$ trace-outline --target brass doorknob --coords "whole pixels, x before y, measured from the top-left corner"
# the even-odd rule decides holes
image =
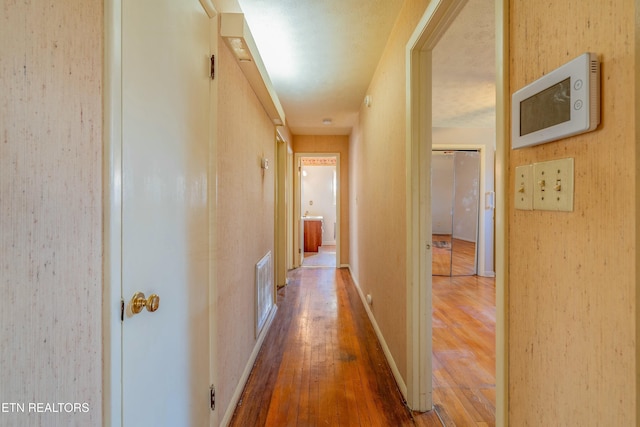
[[[132,314],[138,314],[146,307],[147,311],[151,312],[155,312],[159,308],[159,304],[160,298],[157,294],[153,294],[146,298],[143,292],[136,292],[132,298],[130,303],[131,309]]]

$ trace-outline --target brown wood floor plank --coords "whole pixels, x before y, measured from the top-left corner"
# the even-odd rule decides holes
[[[291,273],[289,286],[279,291],[279,309],[257,360],[231,424],[239,426],[309,426],[332,425],[355,426],[441,426],[435,412],[409,414],[401,401],[401,397],[358,295],[346,270],[320,269],[300,269]],[[495,426],[495,289],[493,279],[473,277],[433,277],[433,369],[434,403],[445,425]]]
[[[235,426],[391,426],[441,426],[434,410],[424,414],[411,414],[406,408],[368,317],[347,269],[314,269],[300,268],[289,273],[290,285],[278,291],[278,311],[254,366],[230,425]]]

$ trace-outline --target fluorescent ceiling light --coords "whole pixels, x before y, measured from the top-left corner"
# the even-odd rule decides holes
[[[285,125],[285,116],[284,112],[262,60],[254,40],[242,13],[222,13],[220,23],[220,35],[234,55],[241,69],[269,117],[275,126]]]
[[[230,46],[237,58],[241,61],[251,61],[251,55],[247,46],[242,38],[238,37],[229,37],[228,40]]]

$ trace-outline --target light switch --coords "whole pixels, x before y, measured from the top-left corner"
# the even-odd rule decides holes
[[[570,212],[573,211],[574,176],[574,158],[567,158],[533,164],[534,186],[533,210],[564,211]]]
[[[523,210],[533,210],[533,165],[524,165],[515,167],[515,189],[514,204],[516,209]]]

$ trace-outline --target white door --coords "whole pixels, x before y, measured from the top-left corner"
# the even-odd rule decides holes
[[[208,296],[209,229],[208,224],[209,95],[208,56],[210,49],[209,20],[198,0],[122,0],[122,7],[122,265],[122,297],[126,305],[122,329],[122,422],[123,427],[202,426],[209,424],[209,319]],[[159,295],[159,307],[154,313],[144,309],[138,314],[132,314],[130,302],[135,292]]]

